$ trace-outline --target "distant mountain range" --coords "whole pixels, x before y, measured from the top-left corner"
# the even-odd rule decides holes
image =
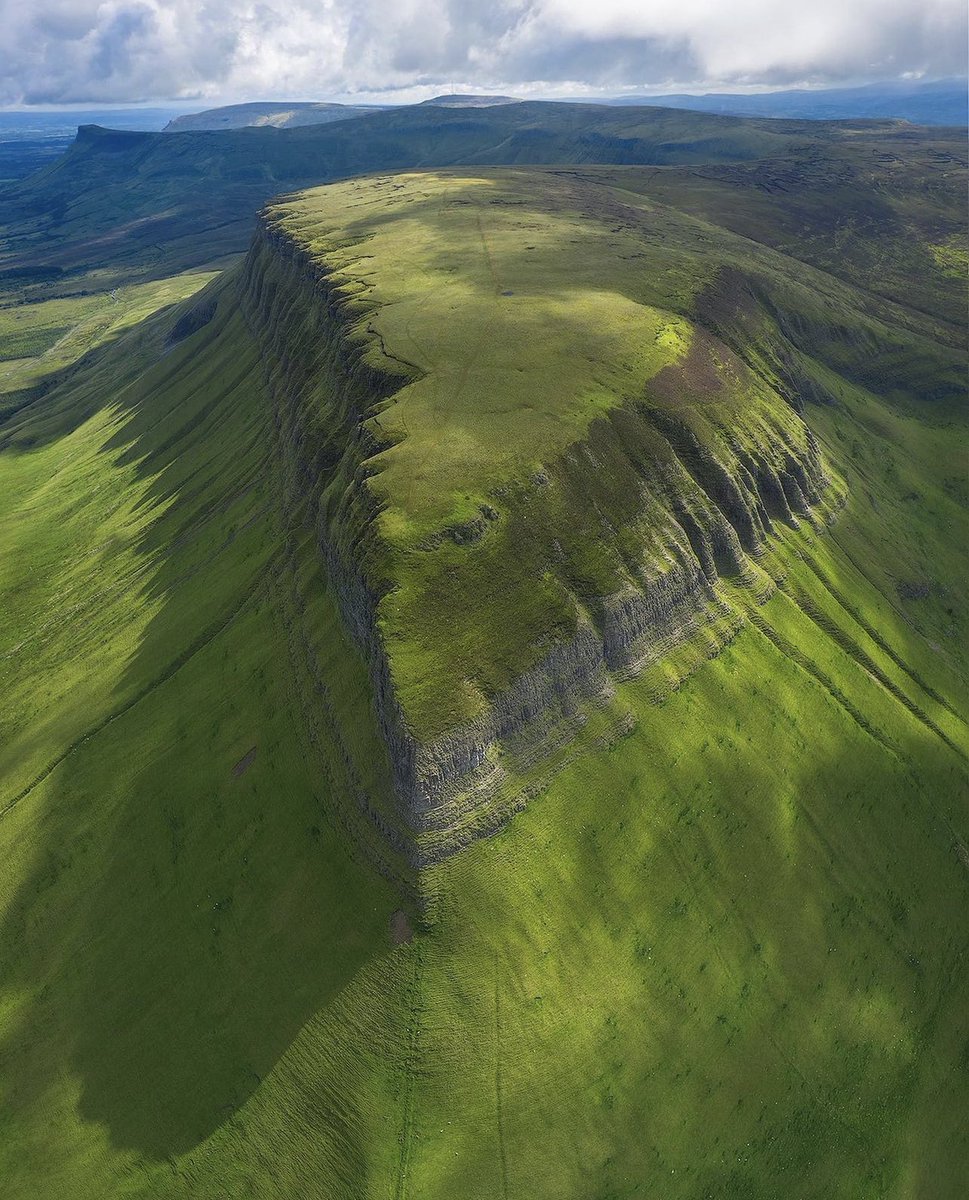
[[[668,107],[725,115],[822,120],[857,119],[899,119],[922,125],[955,126],[969,124],[969,93],[965,79],[927,82],[890,82],[846,88],[792,90],[754,94],[712,93],[705,94],[629,95],[610,98],[574,98],[573,102],[626,106]],[[165,132],[176,132],[264,126],[283,128],[323,124],[360,116],[388,107],[308,102],[267,102],[255,101],[178,116],[167,124]],[[446,94],[423,101],[420,106],[456,108],[482,108],[523,103],[519,97],[501,95]]]
[[[245,250],[257,211],[275,194],[368,172],[461,165],[676,165],[750,161],[788,154],[798,147],[844,135],[819,123],[744,119],[664,108],[530,102],[468,108],[428,105],[390,108],[344,121],[297,128],[232,128],[219,131],[187,130],[177,135],[82,126],[69,151],[39,172],[0,191],[0,226],[6,230],[0,257],[0,276],[40,278],[50,266],[56,275],[106,263],[103,238],[115,240],[124,229],[125,271],[137,260],[145,269],[158,258],[158,244],[175,231],[177,270],[199,262],[197,240],[205,244],[204,261]],[[57,228],[56,246],[49,234]]]
[[[160,130],[164,124],[165,134],[261,127],[284,128],[331,124],[397,107],[390,104],[341,104],[319,101],[254,101],[203,110],[199,113],[175,113],[172,108],[81,110],[0,113],[0,184],[20,178],[47,164],[69,147],[79,126],[94,124],[125,130]],[[679,94],[659,96],[633,95],[602,98],[574,97],[570,102],[612,107],[641,106],[682,109],[727,116],[761,116],[799,120],[903,120],[915,125],[969,125],[969,90],[966,79],[944,79],[929,83],[880,83],[851,88],[832,88],[761,92],[753,96],[714,91],[702,96]],[[525,103],[517,96],[457,94],[423,100],[417,107],[479,109]]]
[[[254,127],[289,128],[325,125],[403,106],[346,104],[306,101],[255,101],[180,114],[169,108],[42,112],[23,111],[0,113],[0,185],[19,179],[46,165],[67,149],[80,125],[95,124],[118,129],[158,130],[173,132],[223,131]],[[952,126],[969,125],[969,93],[966,80],[885,83],[846,88],[792,90],[745,95],[728,93],[647,95],[628,95],[603,99],[575,98],[575,102],[616,107],[641,106],[675,108],[720,115],[819,120],[898,119],[921,125]],[[456,94],[436,96],[414,107],[480,109],[526,103],[522,99],[505,95]]]
[[[603,102],[617,105],[659,105],[729,115],[831,120],[869,118],[903,119],[915,124],[952,126],[969,124],[969,90],[966,79],[926,82],[901,82],[881,83],[847,88],[807,89],[750,94],[710,93],[702,95],[674,94],[659,96],[629,95]]]
[[[165,126],[164,132],[175,132],[273,126],[279,129],[323,124],[352,118],[395,106],[351,105],[323,102],[256,102],[221,107],[176,117]],[[420,106],[432,106],[454,108],[482,108],[523,102],[519,98],[499,95],[446,94],[423,101]]]

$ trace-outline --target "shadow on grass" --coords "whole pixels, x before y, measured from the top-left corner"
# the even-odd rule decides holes
[[[108,600],[107,635],[90,671],[115,680],[110,710],[97,714],[40,787],[17,806],[30,820],[30,866],[0,930],[7,984],[33,995],[5,1041],[22,1113],[57,1088],[66,1059],[80,1084],[79,1115],[106,1128],[113,1145],[160,1161],[189,1152],[242,1107],[313,1015],[323,1013],[363,969],[390,951],[388,919],[401,902],[394,889],[355,857],[340,819],[348,752],[372,753],[368,677],[340,630],[324,577],[311,571],[298,590],[307,611],[286,617],[294,590],[273,493],[272,416],[255,347],[233,309],[231,286],[218,285],[221,312],[212,325],[160,358],[157,348],[169,315],[129,340],[121,394],[105,386],[120,349],[107,347],[71,402],[38,418],[52,440],[79,426],[98,395],[121,403],[115,432],[98,453],[137,475],[135,582]],[[298,685],[287,620],[304,620],[330,674],[336,719],[355,723],[338,737],[314,726],[315,714]],[[346,1095],[341,1152],[362,1171],[351,1095]],[[111,565],[111,544],[80,553],[94,586]],[[126,658],[123,637],[129,625],[140,628],[136,649]]]

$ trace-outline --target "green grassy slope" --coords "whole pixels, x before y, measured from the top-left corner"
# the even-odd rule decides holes
[[[746,633],[659,711],[634,687],[623,695],[641,718],[638,731],[611,754],[570,771],[492,846],[480,846],[443,867],[439,880],[442,919],[426,953],[424,982],[429,1010],[423,1048],[432,1076],[417,1083],[413,1194],[664,1196],[957,1196],[968,1153],[958,1115],[965,1098],[960,997],[966,986],[965,938],[941,917],[966,892],[965,873],[947,819],[958,804],[960,769],[912,725],[904,737],[906,765],[865,733],[825,687],[773,644],[778,625],[811,658],[825,658],[802,618],[778,612],[773,601],[763,614],[769,633]],[[481,1029],[472,1064],[461,1051],[462,1029]],[[465,1111],[455,1115],[452,1072],[456,1072]],[[876,722],[900,725],[879,706]],[[836,677],[852,668],[831,662]]]
[[[4,457],[4,492],[17,498],[3,518],[4,985],[5,989],[2,1175],[7,1195],[104,1194],[137,1164],[187,1151],[244,1102],[308,1019],[362,971],[388,956],[388,915],[401,902],[396,892],[347,855],[345,824],[359,818],[354,792],[378,793],[383,750],[374,743],[365,676],[340,627],[332,599],[301,539],[289,536],[276,511],[286,481],[272,470],[271,414],[260,386],[257,354],[237,314],[213,321],[207,343],[165,349],[172,318],[144,326],[84,375],[84,384],[51,393],[33,423],[16,425]],[[102,397],[96,413],[84,420],[87,389]],[[52,1155],[51,1120],[65,1140]],[[350,801],[334,811],[334,792]]]
[[[921,131],[899,131],[894,138],[887,136],[858,155],[846,147],[785,160],[628,173],[629,186],[742,235],[767,244],[898,304],[945,319],[963,337],[965,258],[965,229],[962,211],[953,204],[953,185],[962,179],[968,161],[963,138],[924,136]],[[948,270],[934,271],[929,259],[941,260]]]
[[[569,759],[503,831],[415,876],[405,857],[368,676],[321,555],[304,450],[315,421],[347,418],[322,375],[299,421],[286,408],[280,345],[322,364],[330,332],[283,267],[264,264],[288,327],[269,349],[241,271],[207,284],[188,276],[140,302],[177,307],[114,331],[78,364],[23,365],[34,386],[0,428],[0,490],[16,499],[0,515],[0,962],[0,1176],[5,1196],[596,1197],[957,1197],[969,1166],[964,1123],[969,1052],[962,1012],[969,979],[969,940],[956,917],[969,899],[969,821],[966,809],[965,419],[958,394],[959,350],[945,314],[905,308],[778,248],[677,209],[649,174],[571,177],[481,172],[459,184],[445,174],[371,185],[384,211],[354,230],[345,192],[326,252],[374,290],[361,346],[385,383],[395,359],[412,392],[397,404],[406,429],[378,483],[392,500],[381,520],[420,537],[464,519],[462,496],[522,482],[549,460],[588,479],[577,444],[604,456],[627,365],[657,413],[672,393],[645,385],[716,337],[761,381],[727,400],[698,386],[691,405],[741,431],[762,402],[781,431],[797,417],[780,397],[797,386],[843,508],[829,528],[775,526],[756,562],[757,587],[720,583],[741,627],[689,642],[619,686],[612,708],[630,714],[624,735]],[[513,364],[525,366],[534,418],[500,408]],[[426,368],[450,354],[467,359],[467,400]],[[486,550],[490,535],[435,545],[450,563]],[[511,633],[497,616],[471,655],[486,661]],[[390,913],[403,906],[416,927],[413,942],[392,946]],[[514,254],[514,222],[525,220],[546,258]],[[483,610],[472,587],[451,597],[454,625]],[[482,311],[501,313],[477,357],[468,351]],[[432,552],[405,547],[391,565],[405,577]],[[309,443],[317,473],[333,471],[332,443]],[[627,306],[652,336],[627,348]],[[518,205],[465,205],[484,186]],[[509,548],[490,563],[499,583],[515,576]],[[594,425],[574,398],[599,388]],[[622,497],[603,489],[594,499],[622,515]],[[539,524],[569,523],[529,501]],[[328,201],[310,197],[318,237]],[[33,327],[57,328],[54,309]]]
[[[108,343],[161,308],[177,303],[214,279],[217,271],[187,271],[160,279],[107,290],[25,304],[13,302],[0,307],[0,413],[8,417],[50,389],[69,374],[84,356],[103,344]]]

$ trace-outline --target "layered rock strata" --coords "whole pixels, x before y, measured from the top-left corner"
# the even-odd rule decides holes
[[[322,263],[268,219],[262,222],[245,265],[240,286],[240,305],[261,345],[275,408],[277,441],[292,506],[301,521],[312,522],[346,622],[369,662],[379,723],[388,747],[402,826],[413,840],[412,859],[417,867],[451,852],[471,838],[495,829],[541,784],[543,762],[562,762],[562,748],[579,735],[590,710],[609,701],[615,680],[657,661],[729,611],[716,586],[723,576],[745,577],[777,521],[794,524],[816,505],[827,483],[816,441],[789,408],[768,446],[743,430],[711,432],[673,404],[625,403],[590,429],[590,438],[552,463],[533,486],[536,497],[546,490],[580,511],[603,506],[593,493],[604,474],[623,480],[622,527],[604,511],[598,528],[605,554],[623,562],[621,583],[613,592],[599,596],[576,584],[577,568],[550,521],[545,552],[549,564],[573,590],[573,626],[525,664],[510,685],[491,695],[477,716],[424,737],[417,735],[395,687],[393,652],[382,617],[381,601],[394,590],[393,559],[378,530],[379,504],[368,482],[376,455],[388,447],[373,419],[415,375],[386,345],[374,355],[376,334],[347,290],[334,285]],[[479,538],[492,536],[489,519],[464,532],[440,531],[474,555]],[[630,534],[641,534],[642,555],[629,551]],[[515,521],[514,498],[502,520]]]

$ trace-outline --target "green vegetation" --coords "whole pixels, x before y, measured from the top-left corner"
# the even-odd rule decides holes
[[[163,353],[171,317],[139,328],[89,372],[85,386],[112,400],[75,426],[85,389],[51,393],[34,428],[36,440],[4,455],[4,489],[18,501],[3,519],[4,774],[4,1078],[15,1084],[4,1108],[1,1170],[7,1195],[61,1194],[75,1185],[95,1196],[142,1154],[152,1160],[191,1148],[249,1096],[305,1022],[378,954],[397,895],[348,856],[330,798],[361,786],[379,794],[380,747],[374,745],[365,678],[339,624],[325,582],[275,518],[273,481],[253,486],[271,458],[270,423],[253,346],[237,315],[213,327],[209,354],[196,359],[197,345]],[[341,722],[331,728],[314,687],[321,671]],[[51,1155],[50,1118],[82,1157]],[[348,744],[359,758],[359,775],[345,758]],[[40,929],[60,928],[55,949]],[[53,1032],[37,1039],[36,1020]]]
[[[750,630],[658,710],[635,684],[621,694],[639,718],[638,730],[611,753],[581,760],[495,842],[481,844],[443,866],[433,880],[442,916],[424,951],[422,1073],[416,1086],[411,1183],[415,1195],[777,1196],[927,1195],[956,1197],[967,1150],[958,1115],[966,1095],[958,1064],[966,1051],[959,1013],[966,982],[965,938],[942,916],[967,890],[948,820],[959,808],[961,767],[856,678],[850,694],[903,732],[908,767],[866,732],[812,675],[773,643],[775,620],[808,655],[828,656],[805,618],[774,600],[762,612],[770,636]],[[473,1055],[461,1051],[468,1028],[477,1031]]]
[[[54,346],[71,327],[67,326],[53,327],[45,325],[38,327],[17,329],[5,337],[3,354],[0,360],[5,362],[35,357]]]
[[[48,390],[58,377],[90,351],[142,321],[158,310],[182,300],[216,277],[213,271],[190,271],[159,280],[103,291],[93,291],[80,295],[36,301],[29,304],[13,301],[0,308],[0,414],[9,414],[36,397],[38,391]]]
[[[830,195],[829,210],[853,196],[871,209],[875,197],[866,177],[854,189],[845,176],[882,159],[895,167],[878,181],[878,197],[907,189],[915,206],[934,203],[921,186],[926,164],[956,170],[965,160],[964,140],[958,130],[914,130],[900,122],[775,121],[691,113],[675,109],[532,102],[475,109],[417,105],[306,128],[147,133],[82,126],[71,151],[41,171],[0,191],[0,291],[16,288],[29,296],[78,292],[90,271],[96,273],[98,290],[216,262],[247,249],[258,208],[276,194],[369,172],[484,165],[675,165],[699,167],[765,161],[772,176],[757,183],[783,189],[791,203],[802,187]],[[868,224],[870,245],[879,242],[879,230]],[[950,210],[953,179],[945,189]],[[832,180],[844,182],[834,195]]]
[[[492,695],[522,671],[559,625],[573,629],[576,613],[562,585],[542,561],[547,545],[529,546],[516,518],[512,484],[537,476],[610,409],[641,392],[646,380],[677,361],[690,345],[690,323],[648,302],[656,295],[615,251],[607,226],[567,207],[571,189],[544,178],[523,192],[519,177],[396,176],[321,190],[270,213],[274,226],[290,231],[327,272],[329,286],[348,299],[349,338],[375,339],[364,360],[376,370],[415,376],[369,423],[374,440],[390,447],[369,462],[385,554],[372,567],[374,590],[391,578],[394,587],[381,616],[394,647],[391,658],[396,690],[415,727],[435,734],[484,705],[476,682],[484,676]],[[542,523],[568,541],[576,513],[550,512]],[[517,588],[506,568],[511,543],[518,549],[521,569]],[[615,564],[604,561],[602,592],[616,590]],[[488,577],[501,584],[500,597],[488,587]],[[463,695],[438,694],[453,684]]]
[[[926,141],[910,132],[885,202],[907,219],[843,231],[825,199],[827,175],[803,171],[802,235],[785,225],[785,203],[740,175],[669,168],[457,169],[370,178],[288,198],[269,209],[247,262],[216,274],[203,232],[175,225],[157,260],[77,259],[64,232],[65,276],[12,284],[9,298],[38,302],[0,309],[1,435],[0,670],[0,1182],[11,1200],[126,1197],[667,1198],[957,1199],[967,1173],[969,937],[958,917],[969,901],[965,421],[961,335],[941,246],[958,234],[961,183],[952,168],[938,179],[928,217],[913,198]],[[491,710],[523,671],[584,630],[617,643],[605,695],[545,709],[546,742],[497,738],[505,799],[521,810],[495,834],[459,848],[477,813],[422,831],[403,802],[376,646],[382,646],[405,721],[429,740]],[[647,633],[617,645],[637,591],[653,601]],[[395,946],[392,913],[404,909],[415,936]],[[93,278],[121,293],[76,296]],[[759,218],[740,226],[746,191]]]
[[[967,248],[965,235],[961,236],[956,235],[937,245],[930,245],[929,249],[938,265],[946,276],[964,282],[966,275],[969,270],[969,252]]]

